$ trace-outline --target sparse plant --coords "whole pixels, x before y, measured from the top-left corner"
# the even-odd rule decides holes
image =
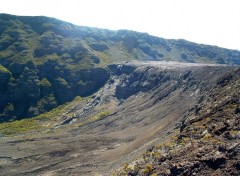
[[[146,167],[141,171],[145,174],[148,174],[152,172],[153,171],[153,167],[152,164],[147,164]]]

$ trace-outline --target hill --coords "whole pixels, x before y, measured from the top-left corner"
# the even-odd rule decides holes
[[[212,173],[222,175],[233,175],[239,173],[239,77],[239,67],[235,66],[198,64],[171,62],[135,62],[112,64],[108,66],[111,77],[103,87],[92,96],[85,98],[77,98],[73,101],[40,116],[23,120],[0,124],[0,173],[4,175],[25,175],[56,175],[60,176],[73,175],[149,175],[153,174],[166,175],[208,175]]]
[[[6,14],[0,14],[0,100],[0,122],[19,119],[36,116],[72,100],[77,96],[88,96],[94,93],[102,87],[110,77],[109,69],[107,67],[108,64],[115,62],[138,60],[174,61],[198,63],[213,63],[235,65],[240,64],[240,52],[207,45],[202,45],[182,40],[168,40],[148,35],[149,34],[125,30],[113,31],[108,30],[78,26],[52,18],[45,17],[41,16],[35,17],[15,16]]]

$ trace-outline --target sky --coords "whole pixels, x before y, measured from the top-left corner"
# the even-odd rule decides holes
[[[0,13],[5,13],[17,15],[32,16],[47,16],[57,18],[77,25],[95,27],[115,30],[122,29],[127,29],[142,32],[146,32],[153,35],[169,39],[185,39],[194,42],[205,44],[215,45],[226,48],[240,50],[240,0],[0,0]]]

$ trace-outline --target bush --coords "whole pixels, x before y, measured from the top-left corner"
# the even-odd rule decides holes
[[[25,132],[38,129],[39,125],[38,125],[36,120],[32,119],[26,119],[18,121],[4,123],[0,124],[0,133],[7,135],[11,135],[13,134]]]
[[[43,78],[40,82],[40,86],[47,87],[51,87],[52,86],[50,82],[45,78]]]
[[[8,69],[1,65],[0,66],[0,73],[8,74],[12,74],[11,73]]]
[[[152,172],[153,171],[153,167],[152,164],[147,164],[145,169],[142,171],[144,174],[148,174]]]

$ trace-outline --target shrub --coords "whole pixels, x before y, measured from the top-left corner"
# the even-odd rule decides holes
[[[43,78],[40,82],[40,86],[47,87],[51,87],[52,86],[50,82],[45,78]]]
[[[0,73],[11,74],[11,73],[8,69],[1,65],[0,66]]]
[[[82,122],[78,125],[79,127],[85,125],[85,124],[93,122],[101,119],[107,116],[111,113],[109,110],[104,111],[100,112],[93,116],[89,118]]]
[[[152,164],[147,164],[145,170],[144,168],[142,172],[145,174],[148,174],[152,172],[153,171],[153,167]]]
[[[36,120],[32,119],[26,119],[18,121],[4,123],[0,124],[0,133],[7,135],[11,135],[13,134],[25,132],[38,129],[39,127],[39,126]]]

